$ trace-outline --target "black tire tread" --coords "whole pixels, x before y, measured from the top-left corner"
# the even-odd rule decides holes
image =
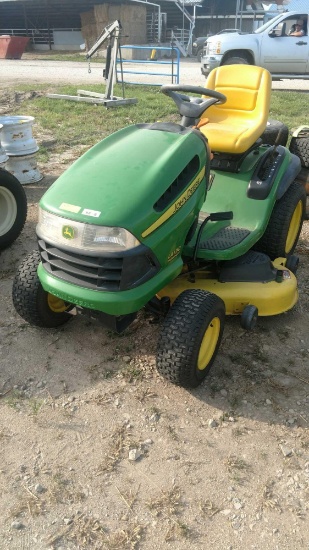
[[[223,330],[225,314],[225,307],[223,301],[219,297],[214,294],[196,289],[185,291],[178,296],[163,323],[159,340],[157,354],[157,369],[162,376],[174,384],[186,387],[195,387],[200,384],[208,373],[212,365],[221,341]],[[205,317],[210,316],[213,311],[219,311],[218,315],[221,322],[220,333],[213,356],[206,369],[198,374],[192,375],[190,367],[192,363],[196,364],[199,350],[199,345],[201,341],[205,331]]]
[[[278,257],[286,257],[285,246],[290,222],[294,211],[299,201],[301,200],[303,205],[303,219],[306,207],[306,195],[304,187],[296,181],[294,181],[280,200],[275,203],[268,225],[265,232],[259,241],[254,245],[254,249],[267,255],[273,260]],[[302,228],[302,221],[294,244],[288,254],[289,257],[293,252],[297,244],[298,238]]]
[[[5,188],[11,192],[16,202],[17,212],[15,220],[12,226],[8,232],[0,236],[0,250],[4,249],[13,243],[17,238],[20,234],[25,224],[26,219],[27,215],[27,200],[25,192],[21,184],[17,178],[5,170],[0,168],[0,186]]]
[[[263,144],[267,144],[272,145],[276,144],[285,146],[287,143],[289,135],[289,130],[287,126],[279,121],[271,119],[269,119],[266,127],[261,137]],[[280,137],[279,135],[280,131]],[[279,140],[278,137],[279,136]]]
[[[289,148],[292,153],[299,157],[302,166],[308,169],[309,169],[309,138],[304,138],[292,137],[291,139],[290,146]]]
[[[61,325],[70,320],[71,315],[65,312],[57,313],[49,310],[47,303],[47,294],[44,290],[37,275],[37,269],[40,262],[40,255],[39,251],[35,250],[27,256],[20,265],[13,282],[12,295],[13,302],[16,312],[26,321],[32,325],[43,328],[54,328]]]
[[[235,56],[237,55],[229,57],[227,59],[226,58],[222,64],[222,65],[226,65],[241,64],[250,64],[249,60],[247,57],[241,56]]]

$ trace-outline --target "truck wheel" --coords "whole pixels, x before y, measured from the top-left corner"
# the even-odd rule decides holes
[[[203,52],[203,48],[202,48],[198,50],[196,56],[198,62],[201,62],[201,60]]]
[[[296,181],[294,181],[280,200],[275,203],[268,225],[264,234],[260,240],[255,244],[254,249],[267,254],[272,260],[279,257],[287,257],[292,254],[296,246],[302,227],[306,206],[306,195],[304,187]]]
[[[223,65],[244,64],[250,64],[248,59],[244,57],[229,57],[231,58],[227,58],[222,64]]]
[[[21,184],[14,176],[5,170],[0,169],[0,249],[3,249],[10,245],[20,234],[25,224],[27,213],[27,201],[25,192]]]
[[[34,251],[26,257],[20,266],[14,279],[12,293],[13,302],[16,312],[26,321],[32,325],[39,327],[53,328],[62,325],[72,318],[68,312],[72,306],[44,290],[37,275],[37,269],[40,262],[40,255],[39,251]]]
[[[185,291],[178,296],[163,323],[157,351],[157,371],[165,378],[174,384],[189,388],[193,388],[199,385],[209,372],[218,350],[222,336],[225,318],[225,306],[221,298],[211,293],[196,289]]]
[[[279,121],[269,119],[267,125],[261,137],[263,144],[275,145],[281,145],[285,146],[288,140],[289,130],[287,126]]]

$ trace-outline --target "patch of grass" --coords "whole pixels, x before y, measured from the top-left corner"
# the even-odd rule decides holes
[[[308,110],[305,106],[308,101],[308,96],[306,93],[290,92],[272,92],[271,97],[271,101],[269,117],[271,119],[276,119],[287,125],[290,129],[295,128],[305,123],[304,118],[304,114],[308,112]]]
[[[44,148],[40,154],[46,159],[51,157],[53,153],[59,154],[75,146],[88,148],[101,140],[108,135],[123,127],[141,122],[151,123],[160,120],[169,120],[174,117],[179,122],[179,115],[175,115],[175,105],[155,87],[134,86],[126,85],[125,90],[126,97],[136,97],[139,102],[135,105],[127,105],[120,109],[107,109],[103,106],[92,104],[47,98],[45,94],[35,96],[20,102],[12,107],[11,114],[16,115],[20,114],[34,116],[37,121],[32,131],[39,143],[41,134],[46,132],[51,136],[50,145],[44,141]],[[78,86],[64,85],[45,87],[46,93],[55,93],[65,95],[77,95]],[[87,90],[101,93],[105,91],[102,85],[88,85]],[[122,95],[122,88],[115,84],[114,93],[117,97]],[[23,86],[18,89],[30,92],[29,87]]]
[[[120,426],[115,430],[111,436],[111,442],[108,450],[105,455],[105,457],[98,470],[98,473],[109,472],[113,471],[116,467],[119,462],[122,458],[125,450],[129,448],[128,431],[125,426]]]
[[[33,86],[22,85],[17,87],[16,92],[27,92],[26,100],[22,100],[21,94],[19,94],[19,102],[13,106],[11,114],[19,114],[35,116],[36,122],[33,131],[38,134],[43,131],[51,136],[50,145],[44,143],[43,148],[39,152],[43,161],[49,157],[54,152],[58,154],[74,146],[90,147],[114,131],[132,124],[143,122],[150,123],[160,120],[178,122],[179,118],[174,103],[161,93],[158,87],[125,85],[125,94],[127,98],[134,97],[139,101],[136,105],[128,105],[118,109],[106,109],[102,106],[91,104],[73,102],[66,100],[55,100],[46,97],[46,93],[55,93],[67,95],[77,95],[78,85],[53,86],[35,85],[36,91],[40,90],[40,94],[34,92]],[[290,127],[299,125],[303,123],[303,115],[307,107],[307,95],[301,93],[279,92],[273,92],[270,117],[279,119]],[[101,93],[104,91],[104,85],[88,85],[87,90]],[[115,85],[114,92],[117,97],[123,94],[121,85]]]

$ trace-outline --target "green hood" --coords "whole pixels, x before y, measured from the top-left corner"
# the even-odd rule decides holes
[[[205,157],[205,145],[195,132],[185,130],[181,131],[182,126],[170,125],[174,130],[166,130],[163,123],[162,128],[155,129],[150,125],[131,126],[121,130],[108,137],[89,150],[62,175],[43,196],[40,205],[43,209],[66,218],[86,223],[110,226],[119,226],[129,230],[139,238],[145,229],[155,222],[170,205],[167,201],[158,213],[154,207],[158,201],[184,171],[193,157],[197,159],[198,171],[202,168]],[[189,173],[189,180],[179,192],[178,197],[191,179]],[[175,192],[171,201],[175,200]],[[86,209],[89,214],[82,213]]]

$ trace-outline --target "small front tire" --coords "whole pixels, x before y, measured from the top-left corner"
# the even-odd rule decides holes
[[[258,309],[253,305],[247,305],[243,310],[241,316],[241,325],[243,329],[250,331],[254,330],[255,327],[257,322],[258,316]]]
[[[38,327],[53,328],[60,326],[70,320],[71,316],[68,312],[72,306],[44,290],[37,275],[37,269],[40,262],[40,255],[39,251],[34,251],[26,257],[20,266],[16,274],[13,284],[12,294],[13,302],[16,312],[26,321],[30,324]]]
[[[297,271],[299,264],[299,257],[295,255],[292,255],[287,258],[287,260],[285,266],[288,269],[295,275]]]
[[[177,385],[188,388],[193,388],[198,386],[208,374],[216,356],[222,337],[225,318],[225,306],[223,300],[214,294],[197,289],[193,289],[182,292],[175,301],[163,323],[157,351],[157,370],[164,378]]]

